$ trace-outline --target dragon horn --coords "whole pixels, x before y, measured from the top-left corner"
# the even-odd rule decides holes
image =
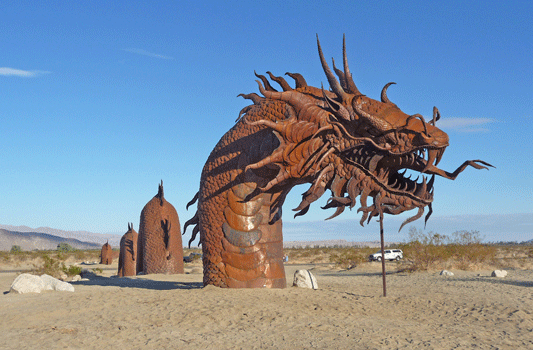
[[[397,84],[394,82],[390,82],[386,84],[382,90],[381,95],[381,101],[385,103],[393,103],[388,99],[387,94],[387,90],[390,85]]]
[[[348,62],[346,53],[346,49],[345,36],[343,33],[343,55],[344,73],[347,86],[349,92],[356,95],[361,95],[360,91],[359,91],[354,82],[350,71],[348,66]]]
[[[320,60],[324,71],[328,80],[330,86],[333,92],[345,102],[348,98],[346,92],[342,88],[340,84],[335,77],[333,73],[327,64],[324,57],[320,44],[319,39],[317,33],[317,43]]]
[[[429,123],[435,126],[436,122],[437,121],[441,118],[440,113],[437,107],[435,105],[433,108],[433,119]]]

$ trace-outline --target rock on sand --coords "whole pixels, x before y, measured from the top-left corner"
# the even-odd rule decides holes
[[[494,277],[503,278],[507,276],[507,271],[505,270],[494,270],[491,275],[491,277]]]
[[[74,292],[74,287],[70,284],[66,282],[61,281],[51,276],[44,274],[42,276],[38,276],[25,273],[18,276],[16,278],[11,285],[10,292],[21,294],[30,293],[40,293],[44,290],[63,291],[67,291]]]
[[[314,289],[318,289],[318,286],[317,281],[314,275],[308,270],[297,270],[294,275],[293,286],[304,288]]]

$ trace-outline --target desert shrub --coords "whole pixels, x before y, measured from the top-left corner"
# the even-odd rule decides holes
[[[63,265],[62,270],[69,276],[81,275],[82,269],[81,267],[72,265],[68,267],[68,268]]]
[[[75,251],[75,248],[74,248],[70,245],[68,243],[62,242],[57,245],[57,250],[61,252],[68,252]]]
[[[75,260],[79,260],[88,261],[86,260],[93,261],[98,260],[100,255],[100,250],[84,250],[86,251],[79,250],[75,250],[75,251],[71,253]]]
[[[67,259],[67,254],[63,253],[65,252],[60,251],[55,254],[56,259],[63,261]]]
[[[69,276],[80,275],[82,270],[80,266],[71,266],[67,267],[61,259],[57,257],[53,257],[47,254],[40,255],[41,260],[41,264],[35,265],[31,272],[37,275],[47,274],[56,278],[60,278],[63,273]]]
[[[0,254],[0,259],[4,261],[5,262],[9,261],[10,259],[10,253],[9,253],[5,251],[1,251]]]
[[[54,277],[59,278],[63,270],[64,264],[60,261],[49,256],[46,254],[41,256],[42,262],[40,265],[34,265],[34,269],[32,269],[31,273],[38,275],[46,274]]]
[[[376,248],[344,247],[308,247],[294,248],[288,248],[284,249],[284,254],[288,256],[291,263],[331,263],[335,264],[339,267],[345,269],[354,267],[364,262],[368,259],[368,255],[372,253]]]
[[[73,255],[76,260],[87,260],[87,252],[79,250],[76,250]]]
[[[410,271],[414,271],[447,268],[456,268],[464,270],[476,269],[487,263],[493,262],[496,255],[496,249],[492,246],[481,244],[481,238],[478,231],[458,231],[453,233],[451,237],[432,232],[424,233],[412,227],[409,232],[409,241],[400,247],[404,252],[404,257],[408,264],[405,270]]]
[[[287,249],[286,255],[287,254],[291,259],[304,258],[308,258],[315,257],[319,255],[323,252],[323,248],[317,248],[313,247],[307,246],[304,248],[297,248]]]
[[[372,248],[362,248],[349,247],[345,248],[336,249],[330,256],[330,261],[335,264],[342,268],[347,269],[355,267],[368,260],[368,257],[374,249]]]
[[[32,252],[26,251],[21,251],[23,250],[16,252],[13,253],[9,252],[9,254],[11,262],[16,262],[14,263],[23,262],[29,260],[31,260],[36,255]]]
[[[23,250],[22,249],[19,245],[13,245],[10,250],[10,253],[13,254],[17,254],[22,253]]]

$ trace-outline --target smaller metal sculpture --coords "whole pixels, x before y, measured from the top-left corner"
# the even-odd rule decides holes
[[[133,224],[128,223],[128,230],[121,239],[120,244],[120,250],[118,266],[118,276],[121,277],[131,276],[135,276],[137,272],[137,264],[136,260],[137,254],[137,248],[138,234],[133,228]]]
[[[113,260],[112,255],[112,249],[108,242],[107,242],[102,246],[101,253],[101,259],[100,264],[111,265]]]
[[[138,243],[138,259],[137,272],[141,271],[145,274],[159,273],[176,274],[184,273],[183,250],[179,218],[174,206],[164,199],[163,184],[162,180],[157,194],[146,204],[141,213],[140,219]]]

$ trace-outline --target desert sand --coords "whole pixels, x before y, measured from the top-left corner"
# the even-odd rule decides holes
[[[381,264],[367,263],[347,271],[336,270],[330,265],[286,265],[287,289],[232,290],[203,286],[200,266],[186,266],[186,275],[151,275],[128,278],[111,277],[117,272],[116,261],[112,266],[95,265],[104,269],[103,275],[89,280],[74,283],[76,292],[48,292],[22,295],[7,293],[17,271],[0,271],[0,348],[5,349],[240,349],[468,349],[533,349],[533,270],[509,270],[506,278],[490,278],[490,271],[453,271],[455,276],[445,277],[436,272],[404,273],[393,272],[395,263],[388,263],[387,297],[382,296]],[[319,290],[291,287],[294,270],[303,268],[310,269],[318,279]]]

